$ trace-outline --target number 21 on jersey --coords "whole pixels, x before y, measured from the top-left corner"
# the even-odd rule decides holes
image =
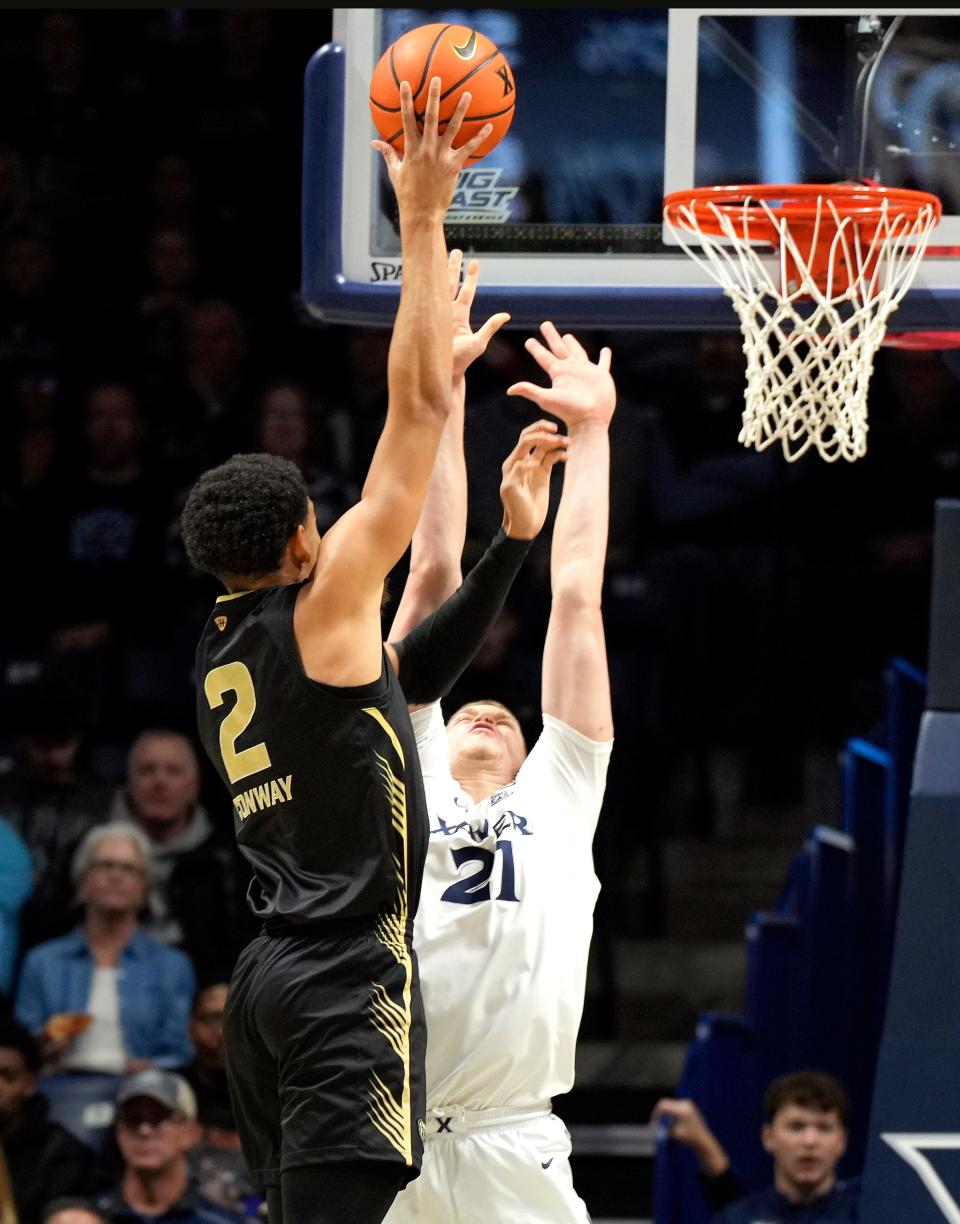
[[[263,741],[238,751],[235,743],[251,723],[256,707],[256,697],[252,677],[245,663],[236,661],[215,668],[208,672],[204,681],[204,693],[212,711],[223,704],[224,695],[231,692],[235,694],[235,704],[222,721],[219,734],[219,745],[224,765],[230,782],[234,783],[254,773],[271,767],[271,760],[266,745]]]
[[[517,902],[513,845],[510,840],[502,839],[495,842],[495,852],[481,846],[460,847],[450,850],[454,863],[458,871],[466,863],[477,864],[476,870],[459,879],[444,890],[440,899],[452,903],[470,905],[491,900],[490,878],[494,868],[497,850],[502,854],[502,867],[501,886],[496,900]]]

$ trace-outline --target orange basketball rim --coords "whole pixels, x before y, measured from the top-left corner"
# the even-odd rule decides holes
[[[793,246],[800,252],[807,276],[828,296],[842,295],[857,276],[869,279],[873,275],[881,249],[879,236],[890,224],[898,225],[906,239],[927,210],[932,210],[932,225],[940,220],[943,205],[934,194],[910,189],[850,183],[831,184],[739,185],[698,188],[673,192],[664,198],[664,217],[671,225],[690,230],[689,218],[693,218],[700,232],[724,237],[732,230],[741,242],[765,242],[782,252],[784,290],[801,283]],[[852,247],[859,243],[860,259],[854,258]]]

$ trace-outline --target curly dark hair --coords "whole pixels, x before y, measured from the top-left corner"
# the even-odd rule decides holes
[[[778,1077],[768,1086],[763,1099],[763,1114],[765,1123],[771,1123],[779,1110],[790,1104],[827,1113],[836,1112],[842,1126],[846,1126],[849,1110],[848,1098],[841,1084],[830,1075],[818,1071],[804,1070]]]
[[[298,466],[286,459],[263,453],[236,454],[222,464],[203,473],[190,490],[181,517],[181,531],[187,555],[196,569],[222,579],[228,577],[261,578],[279,569],[287,542],[306,517],[310,494]]]

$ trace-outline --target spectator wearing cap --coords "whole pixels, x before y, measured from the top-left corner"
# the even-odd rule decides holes
[[[187,955],[147,937],[139,927],[138,917],[146,898],[151,862],[150,843],[138,826],[123,822],[110,822],[91,829],[75,851],[72,872],[84,914],[83,923],[71,933],[33,948],[24,960],[16,995],[16,1015],[34,1033],[43,1035],[45,1057],[58,1060],[58,1070],[89,1071],[118,1075],[151,1066],[176,1067],[187,1061],[191,1053],[187,1025],[196,979]],[[61,1036],[51,1034],[51,1019],[67,1012],[93,1018],[84,1030]]]
[[[185,1079],[171,1072],[152,1069],[126,1078],[118,1095],[115,1132],[123,1163],[119,1186],[99,1197],[97,1206],[111,1224],[164,1224],[168,1221],[178,1224],[243,1224],[243,1217],[212,1202],[199,1191],[189,1172],[187,1153],[198,1137],[196,1099]]]
[[[94,1189],[95,1161],[93,1153],[63,1127],[49,1118],[47,1101],[35,1086],[41,1058],[36,1042],[27,1029],[12,1018],[4,1016],[0,1020],[0,1143],[9,1174],[18,1224],[42,1224],[44,1204],[56,1196],[86,1194]]]
[[[61,1197],[47,1204],[42,1220],[42,1224],[110,1224],[104,1217],[90,1200],[76,1197]]]

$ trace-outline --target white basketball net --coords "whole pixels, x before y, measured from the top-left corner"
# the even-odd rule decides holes
[[[831,198],[818,195],[813,234],[808,252],[799,251],[786,217],[779,217],[765,200],[756,200],[779,233],[778,271],[769,267],[769,242],[750,237],[750,198],[731,216],[712,203],[706,205],[722,227],[722,236],[703,232],[692,205],[679,205],[667,221],[684,251],[724,288],[739,317],[748,364],[743,421],[739,441],[760,451],[779,441],[787,461],[796,460],[813,446],[830,463],[842,457],[850,462],[865,455],[867,440],[867,392],[874,359],[886,331],[887,321],[913,282],[936,219],[932,206],[923,206],[916,217],[890,210],[887,198],[881,200],[882,215],[868,246],[863,247],[855,216],[840,217]],[[836,229],[830,246],[827,284],[822,290],[812,278],[808,267],[825,216],[827,229]],[[788,254],[797,272],[788,285]],[[686,240],[699,240],[699,251]]]

